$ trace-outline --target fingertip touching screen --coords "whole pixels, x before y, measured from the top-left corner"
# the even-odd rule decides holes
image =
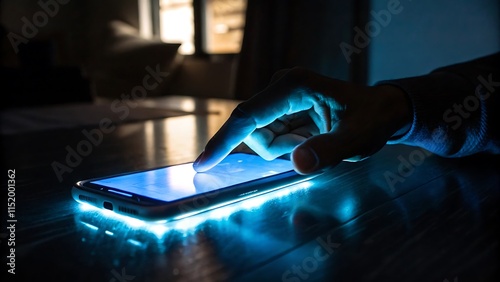
[[[91,181],[90,183],[104,186],[120,191],[110,191],[120,194],[120,192],[130,193],[163,201],[168,202],[199,194],[208,192],[246,182],[294,170],[291,160],[277,159],[271,161],[267,161],[258,156],[249,154],[237,153],[229,155],[219,164],[207,172],[197,173],[193,168],[191,163],[184,164],[166,167]]]

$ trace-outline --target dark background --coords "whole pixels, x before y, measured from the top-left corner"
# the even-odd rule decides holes
[[[314,1],[255,0],[250,2],[247,9],[245,34],[240,54],[214,55],[206,54],[199,47],[194,55],[175,56],[175,46],[129,34],[124,37],[116,22],[139,30],[138,4],[135,0],[90,1],[72,0],[59,5],[59,11],[46,22],[26,44],[20,44],[17,55],[7,35],[12,32],[22,35],[23,17],[32,20],[35,13],[41,10],[38,1],[18,0],[1,0],[1,21],[2,26],[0,66],[2,71],[0,78],[4,100],[2,107],[48,104],[77,101],[94,101],[99,98],[117,98],[127,87],[127,81],[135,81],[144,75],[144,65],[157,63],[173,72],[169,85],[150,95],[156,96],[177,94],[195,96],[245,99],[264,88],[275,71],[295,66],[303,66],[332,77],[364,84],[372,84],[381,80],[425,74],[435,68],[500,51],[500,4],[497,0],[459,1],[434,0],[368,1],[364,0]],[[366,33],[366,25],[375,20],[378,26],[368,38],[368,42],[347,60],[340,47],[342,43],[356,47],[355,38],[360,35],[356,28]],[[203,0],[194,0],[197,47],[201,46]],[[389,3],[398,6],[398,12],[382,23]]]

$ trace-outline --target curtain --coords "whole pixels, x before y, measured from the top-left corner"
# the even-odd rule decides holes
[[[328,0],[302,1],[296,0],[248,0],[244,33],[241,51],[238,58],[237,73],[234,90],[234,98],[239,99],[247,99],[266,87],[274,73],[280,69],[301,66],[338,79],[349,79],[350,68],[339,46],[342,41],[350,42],[353,19],[352,13],[353,5],[351,1],[343,0],[334,1]]]

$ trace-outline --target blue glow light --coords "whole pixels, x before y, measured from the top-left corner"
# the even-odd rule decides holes
[[[128,193],[123,192],[114,190],[112,189],[108,189],[108,192],[110,192],[121,195],[128,197],[133,197],[133,195]]]
[[[83,223],[84,225],[93,230],[98,230],[99,228],[98,227],[88,223]]]
[[[215,167],[208,172],[198,173],[193,168],[192,163],[183,164],[110,177],[91,181],[94,184],[106,186],[109,192],[132,197],[133,194],[168,202],[173,201],[191,196],[209,192],[219,189],[265,177],[294,170],[292,162],[281,159],[276,159],[272,161],[267,161],[256,155],[235,153],[228,156]]]
[[[135,246],[139,247],[143,247],[143,243],[140,242],[136,240],[132,239],[128,239],[127,242]]]
[[[132,230],[141,230],[155,235],[160,240],[164,238],[169,232],[175,231],[185,235],[189,234],[191,231],[195,231],[198,226],[209,220],[225,220],[237,211],[248,211],[257,209],[267,202],[281,198],[286,197],[295,192],[307,189],[314,184],[310,181],[303,182],[277,187],[273,191],[246,199],[245,200],[226,204],[210,210],[199,213],[187,214],[172,221],[168,221],[164,220],[155,222],[149,222],[116,213],[109,210],[97,208],[88,204],[80,203],[78,206],[81,212],[86,212],[93,211],[101,217],[99,220],[106,220],[106,218],[118,220],[126,226],[126,229]],[[87,223],[83,224],[97,231],[98,227]],[[117,233],[106,230],[105,233],[111,236]],[[127,232],[127,230],[121,231]]]
[[[354,217],[356,213],[357,203],[354,197],[346,197],[338,207],[338,208],[335,212],[336,217],[342,222],[346,222]]]

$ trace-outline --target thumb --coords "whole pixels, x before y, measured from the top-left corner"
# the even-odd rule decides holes
[[[291,155],[296,171],[301,174],[308,174],[327,169],[336,166],[345,159],[352,157],[354,155],[352,151],[353,150],[352,141],[346,140],[345,135],[335,131],[331,131],[331,132],[318,135],[309,138],[298,146],[296,146]]]

